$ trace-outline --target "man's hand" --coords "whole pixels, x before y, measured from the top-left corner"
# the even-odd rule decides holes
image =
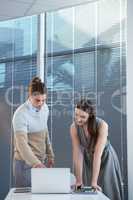
[[[46,166],[42,163],[38,163],[40,164],[35,164],[31,167],[36,168],[46,168]]]
[[[47,163],[47,167],[50,168],[54,167],[54,160],[50,160],[50,158]]]

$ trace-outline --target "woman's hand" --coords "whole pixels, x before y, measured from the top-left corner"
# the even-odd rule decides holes
[[[83,185],[81,181],[79,181],[81,182],[77,181],[75,186],[76,188],[74,189],[79,190],[80,190]]]
[[[102,192],[102,188],[98,185],[97,184],[93,184],[91,185],[92,189],[95,189],[93,190],[98,191]]]

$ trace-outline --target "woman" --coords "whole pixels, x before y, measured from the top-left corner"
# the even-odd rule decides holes
[[[51,144],[50,143],[47,125],[47,123],[49,112],[48,107],[46,103],[47,94],[47,90],[44,83],[37,77],[34,77],[29,86],[29,96],[27,101],[19,107],[17,109],[14,114],[13,118],[14,140],[14,171],[15,183],[15,187],[26,187],[31,186],[31,168],[35,167],[36,168],[42,168],[46,167],[45,162],[47,158],[47,166],[52,167],[54,163],[54,156]]]
[[[106,122],[100,118],[96,118],[94,108],[90,100],[82,100],[77,103],[75,110],[75,120],[71,126],[70,131],[72,141],[73,157],[74,166],[76,179],[76,183],[77,187],[83,185],[90,185],[97,190],[102,191],[106,195],[112,200],[122,200],[123,198],[122,181],[120,168],[118,159],[116,153],[110,143],[108,139],[108,126]]]

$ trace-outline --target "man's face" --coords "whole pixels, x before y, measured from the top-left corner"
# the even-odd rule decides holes
[[[29,97],[30,103],[31,101],[32,106],[36,107],[37,109],[41,109],[41,108],[46,101],[47,97],[47,95],[45,94],[42,95],[42,94],[38,95],[33,95]]]
[[[89,119],[89,114],[88,113],[81,110],[82,109],[75,108],[75,123],[76,121],[77,125],[82,126],[87,123],[88,117]]]

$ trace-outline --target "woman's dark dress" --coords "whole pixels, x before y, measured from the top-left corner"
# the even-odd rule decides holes
[[[120,167],[118,159],[115,151],[109,141],[107,141],[106,145],[103,152],[101,160],[101,164],[100,171],[98,179],[98,185],[102,187],[102,190],[104,194],[110,198],[110,200],[123,200],[123,191],[122,187],[123,187]],[[90,187],[91,183],[92,167],[93,162],[94,142],[95,144],[94,138],[91,138],[90,141],[88,141],[85,135],[83,128],[80,127],[76,125],[77,129],[77,131],[82,151],[84,156],[83,165],[83,184],[87,186],[88,184]],[[102,119],[98,118],[96,118],[96,127],[97,131],[100,123],[101,123]]]

